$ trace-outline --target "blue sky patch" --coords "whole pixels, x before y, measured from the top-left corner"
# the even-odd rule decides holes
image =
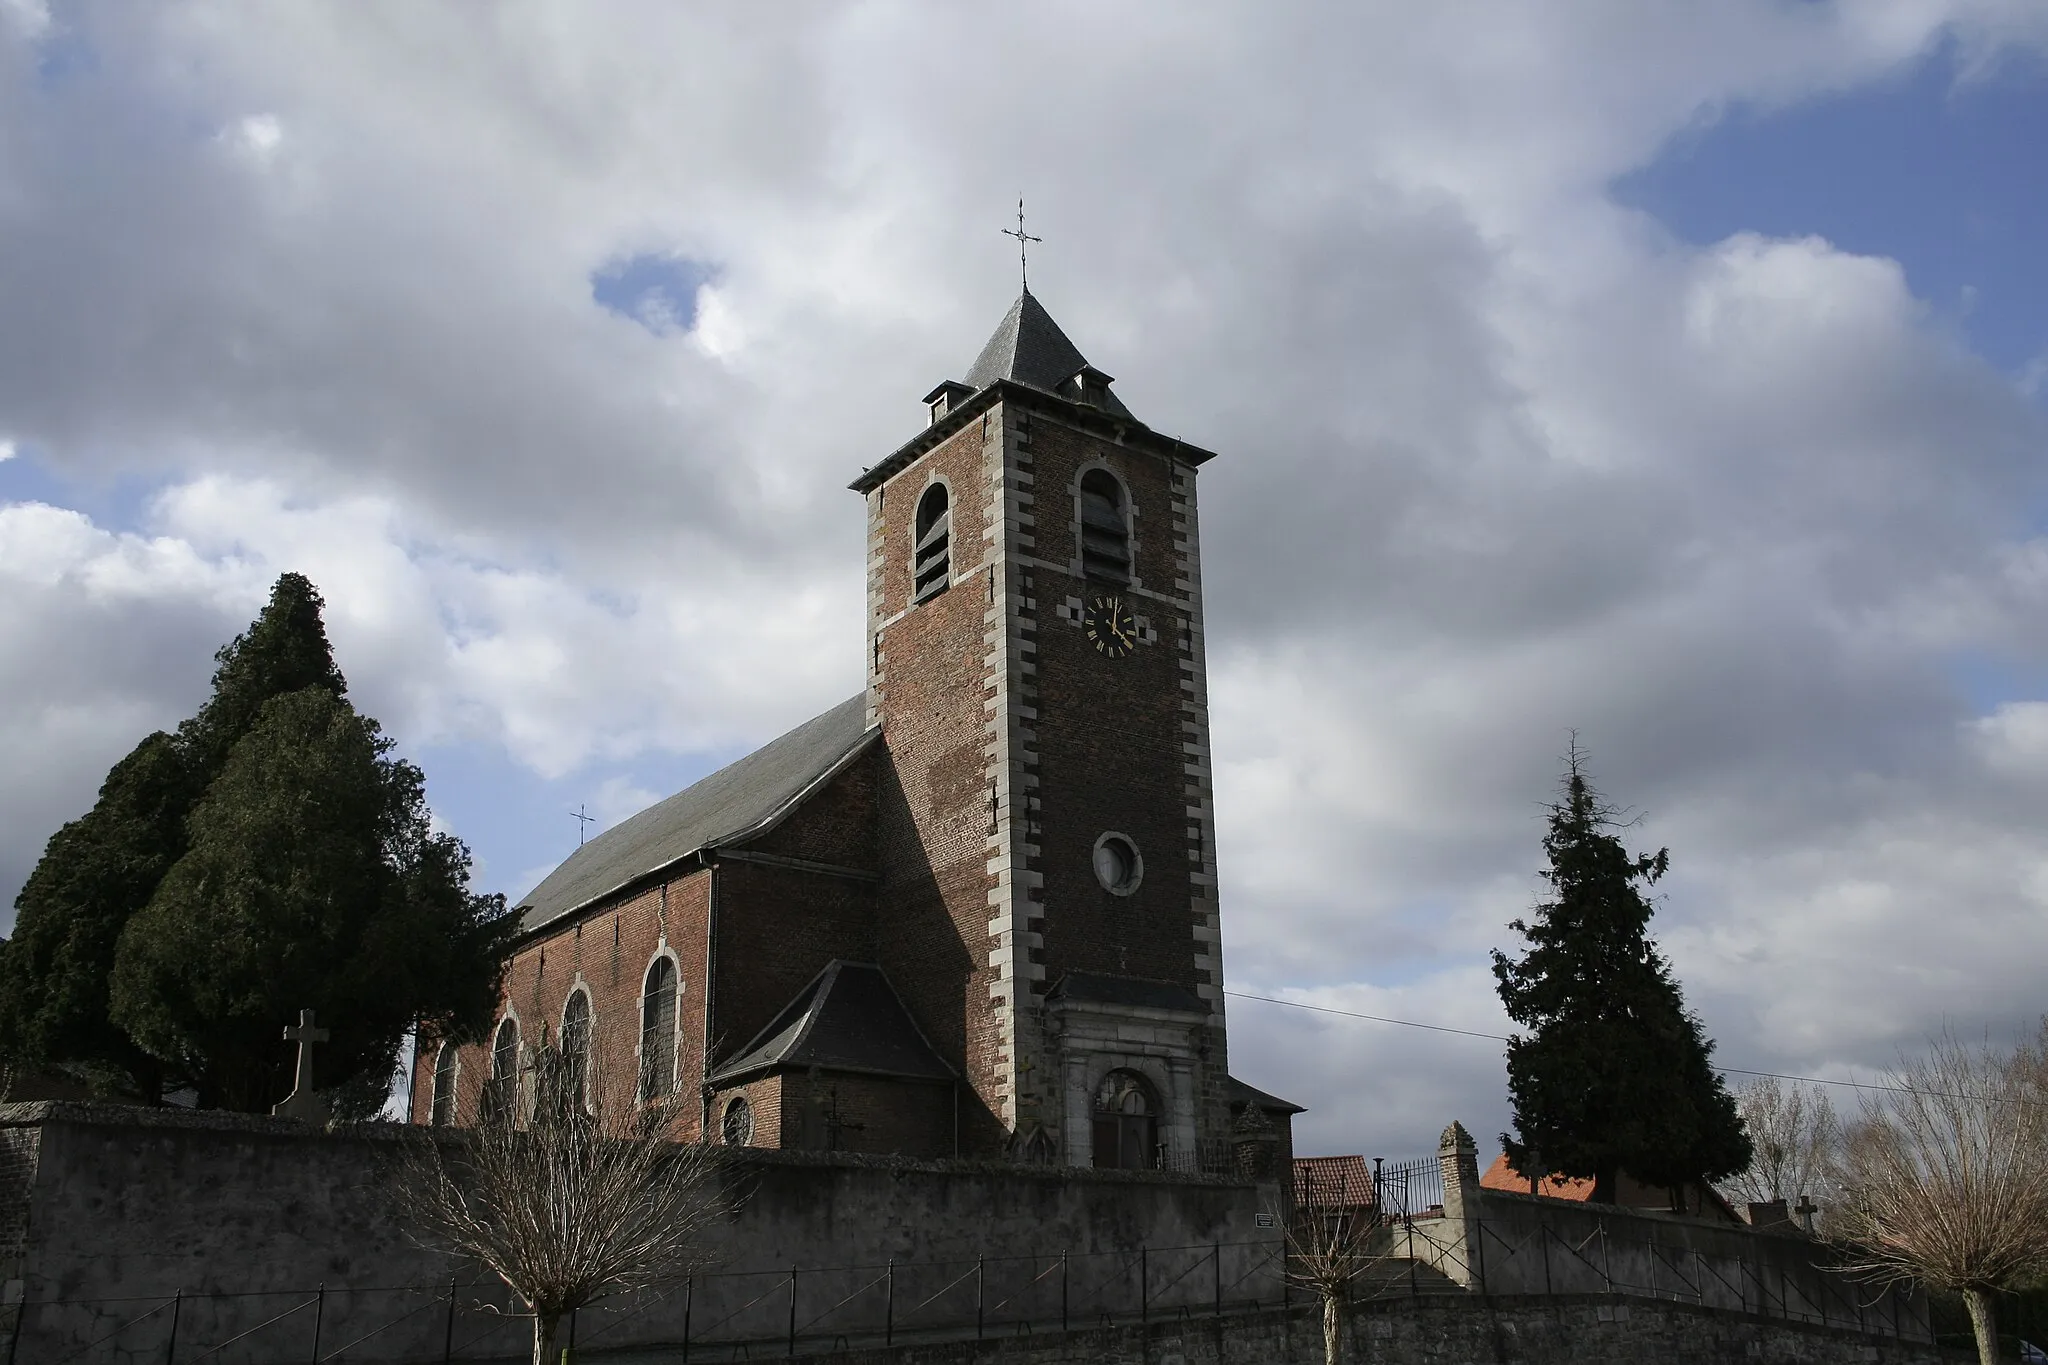
[[[157,494],[176,480],[164,477],[146,478],[128,473],[93,479],[73,478],[39,458],[34,447],[18,446],[13,457],[0,461],[0,503],[41,503],[82,512],[101,530],[147,534],[150,505]]]
[[[713,267],[683,257],[642,253],[610,262],[591,276],[592,299],[607,310],[640,324],[658,336],[690,331],[696,319],[696,299],[698,288],[715,277]]]
[[[607,781],[617,779],[665,798],[742,755],[740,751],[696,754],[650,753],[634,761],[598,763],[556,779],[542,778],[499,746],[461,743],[426,745],[406,753],[426,774],[430,806],[445,826],[469,845],[478,862],[474,886],[478,891],[499,891],[514,899],[532,890],[536,878],[575,852],[578,844],[577,808],[587,805],[593,814],[610,816],[588,826],[591,838],[635,812],[601,811],[601,794]]]
[[[1957,53],[1950,45],[1885,82],[1773,112],[1737,108],[1713,125],[1675,138],[1654,162],[1614,183],[1615,199],[1653,214],[1684,240],[1706,245],[1746,229],[1781,238],[1815,234],[1850,252],[1901,261],[1911,287],[1993,364],[2017,376],[2048,353],[2048,257],[2040,248],[2048,222],[2048,176],[2041,167],[2048,142],[2048,88],[2040,61],[2009,57],[1987,72],[1961,79]]]

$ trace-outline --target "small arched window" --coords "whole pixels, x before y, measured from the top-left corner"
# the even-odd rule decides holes
[[[484,1122],[509,1121],[516,1112],[520,1040],[517,1020],[508,1016],[500,1025],[493,1039],[491,1072],[485,1086],[483,1116]]]
[[[1122,486],[1110,472],[1097,468],[1084,475],[1081,482],[1081,542],[1083,575],[1090,580],[1120,587],[1129,585],[1131,578],[1128,513]]]
[[[569,1105],[579,1111],[589,1108],[588,1082],[591,1034],[591,1010],[588,994],[580,989],[571,992],[565,1005],[560,1032],[560,1043],[565,1073],[564,1078]]]
[[[721,1133],[725,1145],[738,1147],[751,1145],[754,1128],[750,1105],[744,1097],[736,1097],[727,1106],[724,1112]]]
[[[948,490],[944,484],[934,483],[920,496],[914,521],[914,578],[913,601],[921,601],[944,590],[950,580],[950,514]]]
[[[454,1122],[458,1069],[458,1050],[453,1042],[442,1042],[436,1053],[432,1081],[430,1112],[430,1123],[434,1126],[449,1126]]]
[[[677,979],[673,962],[668,957],[658,957],[647,971],[642,1002],[640,1093],[642,1099],[655,1099],[669,1095],[676,1086],[675,1037],[677,1001]]]
[[[1097,1089],[1093,1119],[1094,1166],[1121,1169],[1152,1169],[1159,1164],[1158,1127],[1158,1102],[1148,1081],[1135,1071],[1120,1069],[1110,1071]]]

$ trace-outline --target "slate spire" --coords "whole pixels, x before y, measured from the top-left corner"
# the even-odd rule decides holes
[[[1019,295],[979,354],[965,380],[969,389],[977,391],[1000,379],[1071,397],[1072,381],[1085,370],[1100,376],[1100,393],[1090,395],[1099,405],[1128,417],[1128,411],[1107,388],[1109,377],[1095,371],[1034,295],[1027,290]]]

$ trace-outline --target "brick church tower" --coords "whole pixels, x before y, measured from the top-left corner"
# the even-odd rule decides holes
[[[1212,454],[1139,422],[1028,291],[1018,298],[965,377],[931,390],[925,429],[853,481],[868,508],[866,691],[588,842],[528,895],[497,1021],[483,1043],[423,1039],[412,1090],[415,1121],[443,1123],[532,1103],[522,1078],[536,1042],[580,1053],[642,1101],[695,1094],[690,1134],[740,1144],[1196,1171],[1242,1170],[1245,1142],[1284,1159],[1292,1107],[1227,1075],[1195,476]]]
[[[963,1021],[958,1045],[980,1105],[1009,1141],[1080,1153],[1111,1142],[1154,1142],[1187,1159],[1227,1135],[1226,1063],[1195,472],[1211,454],[1139,423],[1028,291],[1018,298],[964,380],[932,390],[928,429],[854,481],[868,501],[869,721],[880,726],[896,781],[880,825],[888,862],[884,959],[966,952],[967,979],[900,981],[917,1002]]]

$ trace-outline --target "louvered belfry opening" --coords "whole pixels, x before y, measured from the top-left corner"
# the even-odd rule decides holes
[[[1128,525],[1122,487],[1108,471],[1097,469],[1085,474],[1081,484],[1081,518],[1083,574],[1089,580],[1120,587],[1128,586],[1131,580],[1131,562]]]
[[[925,491],[919,501],[915,521],[914,578],[913,601],[921,601],[944,590],[950,579],[950,509],[947,489],[944,485],[935,483]]]

